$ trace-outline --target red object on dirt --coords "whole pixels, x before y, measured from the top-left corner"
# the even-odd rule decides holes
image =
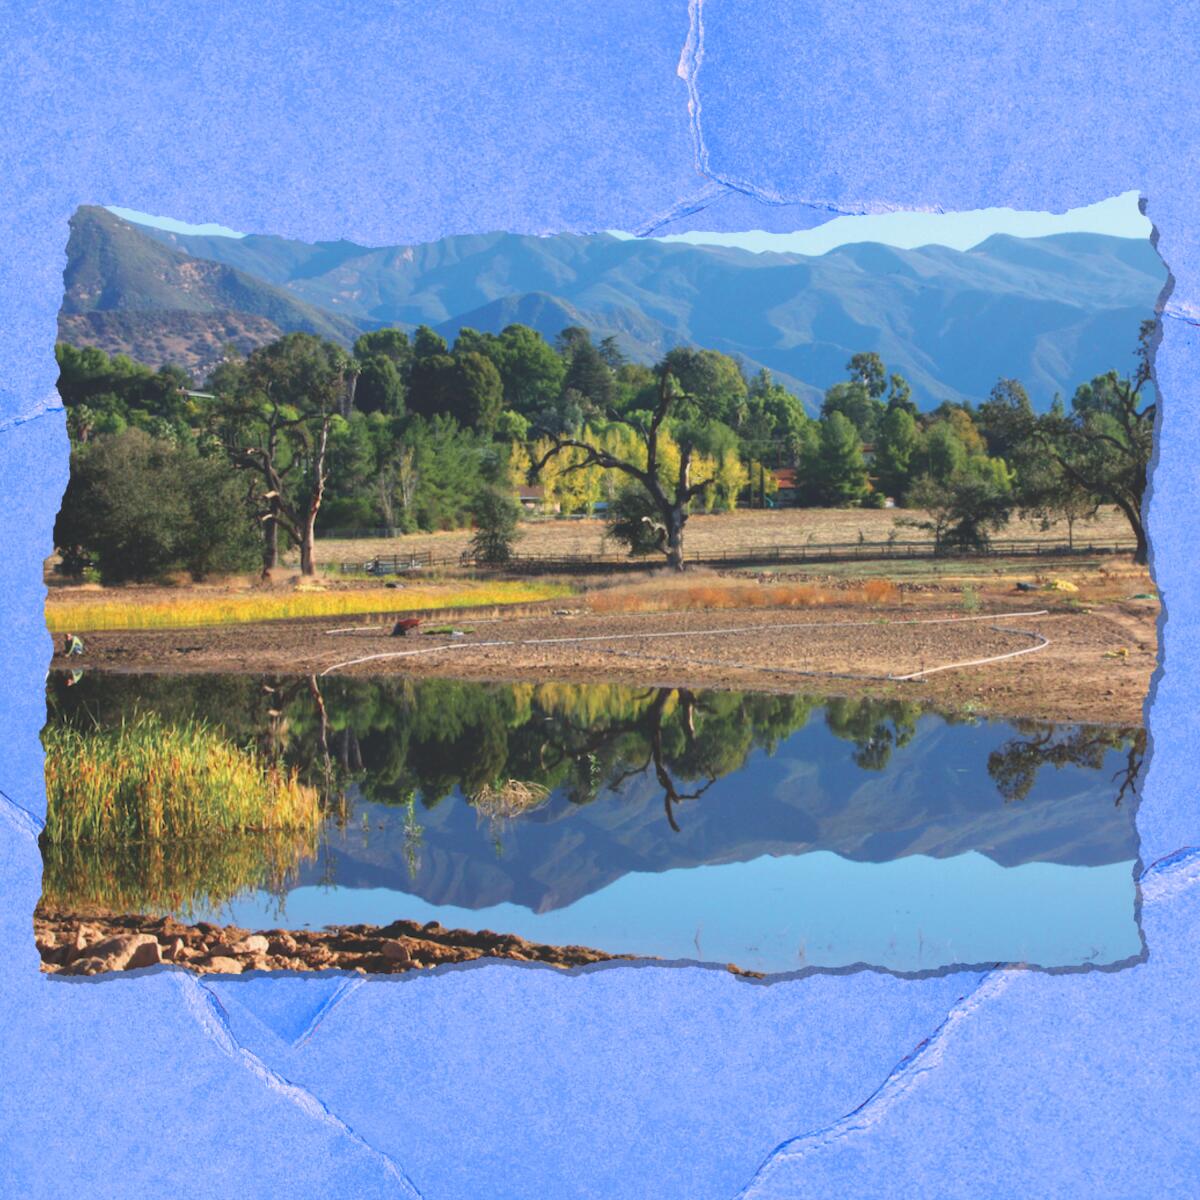
[[[406,636],[411,631],[416,629],[421,623],[421,618],[414,617],[400,619],[396,622],[392,631],[391,636],[396,637]]]

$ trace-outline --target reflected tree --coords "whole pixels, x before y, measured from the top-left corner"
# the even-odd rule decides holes
[[[1112,777],[1116,790],[1114,803],[1118,807],[1128,795],[1136,796],[1145,754],[1145,729],[1086,726],[1071,727],[1065,734],[1056,725],[1034,725],[1028,722],[1024,730],[1029,736],[1011,739],[988,756],[988,771],[1005,802],[1025,800],[1032,789],[1040,772],[1048,765],[1056,769],[1071,766],[1097,771],[1102,769],[1109,753],[1124,753],[1124,761]]]

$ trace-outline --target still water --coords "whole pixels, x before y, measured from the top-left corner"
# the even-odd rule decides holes
[[[1135,913],[1135,787],[1143,753],[1141,731],[939,715],[917,703],[589,685],[486,685],[448,681],[275,679],[88,675],[70,688],[62,676],[50,680],[50,720],[101,729],[150,710],[169,722],[200,717],[238,745],[297,770],[322,791],[327,814],[320,836],[306,845],[237,834],[211,845],[46,849],[46,901],[61,907],[96,903],[261,928],[437,920],[447,926],[517,933],[532,940],[677,960],[729,963],[767,973],[860,964],[911,972],[960,963],[1022,962],[1047,967],[1120,962],[1141,952]]]

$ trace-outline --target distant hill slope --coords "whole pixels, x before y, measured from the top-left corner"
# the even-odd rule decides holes
[[[1100,371],[1130,366],[1140,320],[1152,314],[1167,271],[1148,242],[1087,233],[1026,240],[997,235],[966,253],[936,246],[907,251],[870,243],[844,246],[818,257],[615,238],[609,235],[534,237],[499,233],[451,237],[423,245],[366,249],[348,242],[307,244],[271,236],[232,238],[183,235],[127,224],[106,213],[86,222],[104,252],[72,233],[79,250],[68,249],[68,305],[135,310],[233,308],[267,318],[284,329],[330,322],[344,342],[360,327],[430,325],[452,338],[463,325],[494,332],[517,320],[552,338],[568,323],[586,324],[599,337],[614,335],[631,358],[649,362],[680,342],[711,347],[740,356],[751,370],[766,365],[813,406],[856,351],[874,350],[910,380],[922,408],[950,400],[981,400],[1001,374],[1022,379],[1040,409]],[[253,308],[234,298],[240,287],[253,297]],[[271,308],[282,300],[297,306],[283,314]],[[162,266],[153,251],[171,255]]]
[[[233,342],[243,349],[294,330],[316,333],[349,345],[364,328],[356,322],[311,305],[287,291],[221,262],[199,258],[146,236],[145,230],[97,207],[83,207],[73,216],[67,250],[64,300],[60,315],[60,336],[78,338],[91,332],[90,344],[124,352],[155,367],[168,359],[193,369],[203,360],[219,361],[222,342]]]

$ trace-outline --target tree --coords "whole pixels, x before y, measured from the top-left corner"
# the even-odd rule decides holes
[[[665,361],[681,387],[706,419],[720,422],[736,428],[746,417],[748,388],[738,362],[730,356],[708,349],[696,350],[680,347],[669,352]]]
[[[420,325],[415,332],[412,344],[413,358],[418,360],[447,353],[447,344],[444,338],[426,325]]]
[[[643,556],[655,553],[666,553],[666,527],[662,522],[658,504],[642,485],[634,479],[619,487],[610,504],[607,519],[607,533],[627,547],[631,556]]]
[[[834,411],[822,419],[816,456],[808,465],[808,471],[820,502],[830,506],[841,507],[861,502],[868,492],[867,474],[858,431],[841,412]]]
[[[502,382],[505,407],[530,418],[553,405],[561,393],[566,369],[564,361],[536,331],[524,325],[514,324],[505,328],[497,340],[493,351]]]
[[[978,408],[978,422],[989,454],[1003,457],[1020,469],[1019,456],[1028,446],[1036,415],[1024,386],[1017,379],[1001,378],[992,388],[987,399]]]
[[[531,483],[546,464],[571,448],[584,452],[566,470],[579,470],[593,465],[619,472],[639,483],[650,500],[664,531],[661,546],[669,565],[680,572],[684,569],[683,533],[691,501],[714,483],[711,475],[694,482],[691,475],[693,459],[707,432],[705,420],[670,369],[685,362],[679,351],[674,351],[656,367],[657,393],[653,412],[626,415],[609,413],[610,420],[630,428],[637,438],[638,457],[622,457],[598,444],[599,439],[589,440],[552,434],[550,447],[532,464],[529,476]],[[669,421],[679,463],[673,471],[663,472]]]
[[[1045,530],[1063,520],[1067,523],[1069,548],[1073,548],[1073,531],[1076,521],[1094,518],[1100,503],[1097,497],[1065,472],[1057,461],[1048,456],[1028,455],[1018,470],[1018,494],[1022,515],[1039,518]]]
[[[105,582],[154,579],[182,567],[198,579],[212,572],[244,569],[254,557],[255,531],[238,477],[222,458],[200,456],[194,448],[156,439],[138,428],[107,436],[74,450],[69,483],[55,527],[55,542],[68,568],[77,569],[94,559]]]
[[[513,544],[517,537],[517,528],[521,509],[511,494],[497,487],[485,487],[480,490],[472,507],[472,515],[477,529],[471,541],[471,548],[476,561],[492,565],[506,564],[511,558]]]
[[[560,342],[567,364],[563,384],[563,396],[572,391],[584,399],[586,416],[606,411],[612,406],[616,396],[615,378],[612,370],[599,351],[593,344],[587,331],[577,327],[569,327],[560,334]]]
[[[884,494],[899,499],[908,488],[911,464],[919,442],[917,423],[912,415],[902,405],[889,409],[881,425],[876,447],[874,464],[880,487]]]
[[[391,357],[376,353],[360,361],[359,374],[355,395],[355,408],[364,413],[382,412],[392,417],[404,413],[405,389],[400,371]]]
[[[481,353],[472,351],[455,355],[455,374],[451,388],[452,401],[448,411],[462,426],[474,429],[489,436],[494,432],[503,407],[503,389],[500,375],[492,361]]]
[[[1136,368],[1132,376],[1121,377],[1113,370],[1077,388],[1069,415],[1051,412],[1034,423],[1032,435],[1037,444],[1079,488],[1122,510],[1136,538],[1135,563],[1144,564],[1148,561],[1148,543],[1141,514],[1152,450],[1156,403],[1145,401],[1142,393],[1151,382],[1151,343],[1156,323],[1148,319],[1140,328]]]
[[[421,416],[429,418],[448,413],[453,403],[453,390],[455,382],[456,366],[454,359],[447,353],[421,355],[414,360],[409,376],[408,409]]]
[[[926,431],[920,455],[924,468],[924,473],[939,484],[948,484],[953,477],[966,468],[967,450],[952,425],[945,420],[934,423]]]
[[[874,352],[860,352],[852,356],[846,367],[852,381],[863,385],[872,400],[881,400],[887,385],[887,374],[885,366],[879,355]]]
[[[775,381],[768,370],[764,368],[751,381],[747,390],[745,418],[739,430],[740,437],[749,454],[773,466],[794,465],[798,462],[806,440],[814,424],[797,397]]]
[[[890,383],[886,408],[889,413],[899,409],[906,412],[915,419],[918,415],[918,409],[912,398],[911,386],[903,376],[894,372],[890,377]]]
[[[972,459],[971,465],[960,470],[944,482],[927,475],[918,480],[909,493],[908,503],[929,513],[928,520],[903,519],[898,523],[928,530],[934,534],[936,549],[943,554],[952,550],[987,550],[990,544],[990,531],[1001,528],[1009,520],[1014,504],[1011,494],[1002,483],[1002,475],[994,469],[993,464],[1004,465],[1000,460]]]
[[[503,389],[499,373],[490,359],[475,349],[459,352],[456,346],[455,354],[433,353],[417,357],[413,364],[410,377],[409,408],[423,417],[450,416],[461,426],[489,434],[493,432],[503,407]]]
[[[277,565],[278,530],[281,526],[300,548],[302,575],[315,574],[314,529],[328,480],[327,459],[331,424],[345,405],[357,373],[351,359],[341,348],[307,333],[293,333],[252,352],[238,375],[234,396],[218,397],[217,432],[234,466],[258,478],[254,493],[263,530],[263,573]]]
[[[867,385],[860,381],[836,383],[826,391],[821,411],[822,419],[835,415],[840,415],[849,421],[855,428],[860,441],[871,442],[875,440],[879,425],[885,410],[881,401],[870,394]]]

